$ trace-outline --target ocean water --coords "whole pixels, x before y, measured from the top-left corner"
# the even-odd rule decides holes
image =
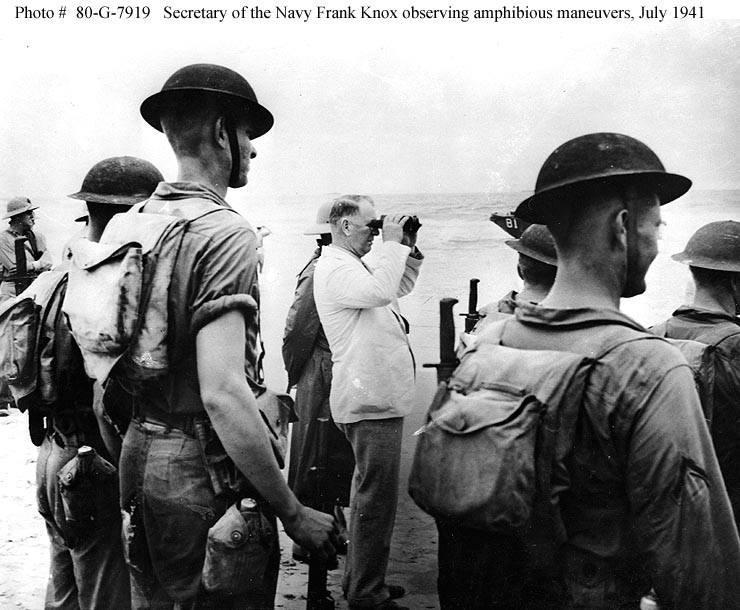
[[[419,363],[437,361],[438,337],[438,302],[441,297],[454,297],[460,301],[455,310],[461,314],[467,306],[468,283],[470,278],[479,278],[479,305],[496,300],[520,284],[516,271],[517,254],[503,243],[511,237],[488,220],[492,211],[509,212],[529,193],[372,195],[379,213],[403,212],[418,215],[422,223],[418,244],[426,257],[415,291],[401,301],[401,308],[412,325],[411,341]],[[265,200],[252,198],[247,190],[231,192],[228,199],[254,226],[267,225],[273,233],[264,240],[265,266],[261,279],[263,331],[267,353],[265,362],[268,380],[278,388],[285,384],[280,351],[285,318],[293,297],[295,277],[315,248],[314,237],[302,235],[306,227],[314,222],[316,210],[322,202],[340,193],[330,193],[318,196],[288,196]],[[664,319],[687,298],[691,278],[686,267],[669,259],[671,254],[681,251],[691,234],[702,225],[717,220],[740,219],[740,191],[692,191],[661,209],[665,225],[659,246],[660,251],[647,276],[648,289],[643,295],[622,301],[622,309],[641,323],[650,325]],[[67,199],[36,200],[41,206],[37,213],[38,227],[46,236],[53,254],[58,260],[63,244],[81,227],[72,221],[84,211],[82,203]],[[417,378],[423,386],[433,379],[432,371],[422,371]],[[462,331],[463,319],[458,317],[458,329]]]

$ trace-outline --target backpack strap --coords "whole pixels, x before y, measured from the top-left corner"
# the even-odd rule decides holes
[[[715,348],[717,348],[725,341],[731,338],[736,337],[740,335],[740,329],[739,331],[728,334],[711,344],[710,345]]]

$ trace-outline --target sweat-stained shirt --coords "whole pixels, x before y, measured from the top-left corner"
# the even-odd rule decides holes
[[[259,304],[255,231],[243,217],[237,213],[215,192],[200,184],[187,182],[173,183],[161,182],[142,211],[193,218],[209,210],[220,210],[191,222],[185,234],[173,272],[169,290],[168,346],[170,358],[170,369],[165,376],[147,384],[137,398],[138,406],[145,412],[155,409],[169,413],[192,414],[204,412],[198,382],[195,340],[200,329],[229,311],[235,310],[244,313],[246,330],[245,361],[246,375],[257,380],[259,326],[255,304]]]
[[[347,424],[365,420],[405,417],[413,408],[415,363],[407,335],[406,323],[400,313],[397,298],[408,294],[414,287],[422,260],[410,256],[410,247],[389,240],[379,246],[371,268],[355,255],[334,245],[325,248],[316,265],[314,276],[314,296],[318,313],[332,352],[333,378],[330,399],[331,414],[337,423]]]
[[[643,327],[618,311],[597,309],[550,309],[521,301],[516,309],[516,320],[508,324],[502,338],[502,345],[525,349],[561,350],[593,357],[615,341],[628,340],[602,357],[590,373],[572,452],[566,464],[570,482],[561,499],[561,514],[568,537],[562,550],[562,567],[571,601],[578,607],[629,607],[638,607],[640,596],[655,586],[660,608],[740,608],[740,542],[691,371],[680,352],[664,340],[649,336]]]

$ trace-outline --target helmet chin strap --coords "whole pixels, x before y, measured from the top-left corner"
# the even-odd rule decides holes
[[[231,156],[231,171],[229,179],[229,187],[234,188],[240,186],[238,183],[240,175],[241,161],[241,155],[235,127],[235,122],[230,118],[226,118],[226,130],[229,141]]]
[[[631,284],[634,280],[637,268],[638,259],[637,236],[637,214],[633,206],[627,204],[625,208],[628,215],[627,247],[626,258],[626,288],[633,288]],[[635,296],[631,294],[623,296]]]

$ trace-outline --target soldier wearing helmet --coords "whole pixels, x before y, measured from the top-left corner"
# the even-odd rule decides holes
[[[33,231],[34,223],[34,210],[39,207],[32,204],[28,197],[15,197],[8,201],[4,218],[9,220],[9,227],[0,233],[0,304],[16,295],[16,283],[8,277],[16,273],[16,263],[15,242],[17,238],[24,238],[24,250],[26,257],[26,267],[30,276],[35,276],[42,272],[51,268],[52,260],[43,235]],[[13,398],[4,382],[0,381],[0,417],[8,416],[9,412],[9,407],[14,404]]]
[[[657,338],[620,311],[620,300],[645,291],[645,275],[656,254],[661,206],[678,198],[690,188],[690,179],[667,172],[655,153],[642,142],[618,133],[595,133],[576,138],[559,146],[545,161],[539,173],[533,195],[519,205],[515,214],[526,221],[548,225],[556,243],[558,270],[552,289],[540,305],[519,302],[514,319],[507,323],[500,343],[509,348],[564,351],[598,359],[587,380],[571,449],[562,465],[566,482],[556,497],[548,531],[557,554],[543,567],[518,541],[503,537],[488,549],[501,577],[492,580],[486,607],[523,607],[538,603],[543,607],[638,607],[642,596],[654,586],[660,606],[683,608],[723,608],[740,606],[740,542],[690,369],[678,349]]]
[[[36,275],[51,268],[52,260],[43,235],[32,230],[35,224],[34,210],[39,208],[26,197],[14,197],[7,202],[6,213],[3,218],[8,220],[9,227],[0,233],[0,274],[3,278],[0,284],[0,302],[16,295],[15,283],[4,278],[15,273],[16,268],[15,251],[15,240],[20,236],[25,238],[24,250],[26,254],[26,267],[29,272]]]
[[[86,375],[82,358],[60,309],[66,295],[66,280],[61,280],[54,297],[45,305],[43,334],[47,343],[41,358],[43,368],[51,363],[44,386],[54,383],[54,391],[42,390],[18,402],[35,401],[28,414],[43,408],[45,415],[37,463],[37,495],[39,511],[45,520],[51,548],[50,574],[46,595],[46,607],[57,607],[70,603],[79,608],[130,608],[130,587],[121,540],[121,517],[119,505],[118,482],[114,467],[109,464],[96,473],[85,472],[91,478],[83,481],[77,471],[75,462],[79,449],[84,446],[92,448],[97,454],[92,466],[99,466],[105,462],[117,464],[121,443],[99,412],[95,412],[93,382]],[[97,242],[110,217],[149,197],[163,177],[151,163],[131,157],[115,157],[98,162],[88,172],[79,191],[69,197],[86,201],[90,219],[88,238]],[[72,506],[94,506],[92,517],[83,525],[72,520]],[[63,278],[70,263],[66,261],[51,273]],[[39,292],[33,283],[26,293]]]
[[[159,183],[165,179],[155,166],[147,161],[129,156],[119,156],[105,159],[97,163],[88,171],[78,192],[68,196],[85,202],[88,212],[87,217],[81,217],[87,220],[87,238],[95,242],[99,241],[105,227],[114,214],[126,212],[136,203],[148,199]],[[78,217],[75,221],[82,220]]]
[[[321,557],[334,557],[334,518],[301,505],[283,479],[253,393],[262,391],[259,349],[257,261],[255,229],[224,200],[228,187],[239,188],[246,184],[251,161],[257,156],[253,141],[272,128],[273,115],[259,103],[252,87],[241,75],[223,66],[197,63],[177,70],[158,92],[143,101],[140,110],[144,120],[167,137],[178,163],[176,182],[162,182],[141,210],[146,213],[176,215],[191,220],[175,260],[168,292],[168,372],[136,389],[132,397],[135,416],[126,432],[120,462],[121,496],[134,606],[273,607],[280,558],[275,517],[281,519],[288,535]],[[256,562],[250,555],[257,547],[242,545],[236,558],[221,546],[208,544],[209,536],[231,531],[230,519],[246,497],[251,510],[259,510],[265,558]],[[255,567],[249,573],[219,568],[235,560]],[[125,388],[125,370],[116,377]],[[211,562],[206,563],[207,545]]]
[[[437,520],[439,540],[438,562],[439,566],[438,588],[440,600],[444,608],[482,608],[495,603],[489,596],[492,583],[480,576],[487,571],[494,573],[501,558],[490,553],[489,549],[496,546],[496,536],[490,536],[485,532],[445,520]],[[505,244],[518,253],[517,272],[523,283],[522,291],[512,290],[499,300],[483,306],[478,313],[480,318],[471,332],[480,335],[492,323],[512,316],[520,303],[539,303],[547,296],[555,279],[557,268],[557,255],[553,238],[546,226],[539,224],[532,224],[516,239],[505,240]],[[459,346],[464,347],[468,340],[464,335]]]
[[[505,244],[518,253],[517,272],[523,283],[522,291],[511,291],[498,301],[484,306],[478,312],[481,317],[473,332],[479,332],[492,321],[499,319],[503,316],[513,314],[519,301],[538,303],[546,297],[555,279],[557,268],[557,255],[553,238],[546,226],[537,224],[533,224],[528,227],[518,239],[506,240]]]
[[[313,293],[313,278],[315,267],[323,248],[332,242],[329,222],[332,200],[319,206],[315,222],[305,230],[303,234],[316,236],[317,248],[298,276],[294,299],[287,316],[282,351],[289,387],[297,386],[295,405],[299,421],[293,424],[288,482],[300,501],[309,504],[316,501],[309,471],[317,462],[317,456],[325,450],[329,457],[328,469],[330,489],[326,489],[327,496],[342,506],[349,506],[351,478],[354,468],[354,458],[351,447],[345,437],[334,424],[329,405],[332,374],[331,351],[319,319]],[[326,447],[319,447],[318,418],[328,418],[329,424],[326,428]],[[307,559],[307,551],[294,544],[293,557],[300,560]]]
[[[709,223],[696,231],[682,252],[672,255],[673,259],[689,266],[695,288],[693,303],[678,308],[667,321],[651,330],[657,334],[673,339],[688,339],[712,346],[713,376],[711,413],[707,413],[716,453],[734,512],[736,525],[740,528],[740,421],[738,413],[740,390],[740,322],[737,315],[740,310],[740,222],[728,220]]]

